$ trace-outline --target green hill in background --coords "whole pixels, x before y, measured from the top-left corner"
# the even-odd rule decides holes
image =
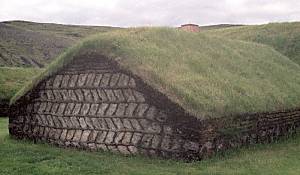
[[[295,62],[300,64],[300,22],[291,22],[289,23],[273,23],[262,25],[243,26],[239,27],[222,28],[214,30],[208,30],[202,31],[206,34],[233,39],[255,42],[268,45],[272,47]]]

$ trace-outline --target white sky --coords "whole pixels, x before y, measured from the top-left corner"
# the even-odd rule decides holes
[[[177,26],[184,23],[195,23],[201,25],[217,24],[224,23],[247,24],[256,24],[272,22],[293,21],[300,21],[300,0],[176,0],[86,0],[0,0],[0,21],[15,20],[25,20],[39,22],[51,22],[69,24],[104,25],[128,27],[129,26]]]

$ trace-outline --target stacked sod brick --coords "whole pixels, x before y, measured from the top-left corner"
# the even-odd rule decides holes
[[[221,118],[208,120],[207,123],[210,122],[216,132],[214,138],[213,146],[214,151],[219,151],[237,147],[259,143],[271,143],[281,138],[289,137],[294,135],[298,131],[300,127],[300,109],[292,109],[290,110],[283,110],[270,112],[258,113],[246,114],[233,116],[229,116]]]

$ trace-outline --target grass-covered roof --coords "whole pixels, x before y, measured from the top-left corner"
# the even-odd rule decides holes
[[[97,35],[85,40],[71,48],[61,55],[38,77],[21,90],[12,100],[12,103],[32,88],[45,77],[53,74],[71,60],[75,55],[90,51],[97,52],[109,58],[117,60],[121,66],[144,79],[144,81],[156,89],[164,93],[173,101],[179,104],[190,113],[200,118],[207,117],[214,117],[251,112],[271,111],[286,108],[300,107],[300,66],[270,47],[265,45],[241,41],[227,39],[206,35],[202,33],[192,33],[166,28],[138,28],[110,32]]]

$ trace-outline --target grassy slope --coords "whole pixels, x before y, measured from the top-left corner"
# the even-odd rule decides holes
[[[179,31],[174,29],[160,28],[148,29],[147,28],[124,30],[99,35],[85,41],[70,49],[58,58],[35,82],[56,71],[61,66],[67,63],[76,54],[89,50],[96,51],[109,57],[114,58],[120,62],[122,66],[128,68],[141,77],[147,82],[166,94],[184,107],[190,112],[200,117],[211,116],[215,117],[232,114],[250,112],[267,111],[285,108],[299,107],[300,103],[300,67],[286,57],[267,46],[257,44],[212,37],[207,36],[200,33],[198,34]],[[16,95],[12,102],[33,86],[35,84],[30,84]]]
[[[206,160],[201,162],[189,163],[178,162],[169,160],[152,159],[144,158],[139,156],[131,157],[104,152],[92,153],[84,151],[68,150],[53,147],[43,144],[33,144],[30,142],[13,140],[8,137],[7,124],[8,120],[0,117],[0,174],[7,175],[28,174],[32,175],[47,174],[68,174],[73,175],[77,174],[120,175],[182,175],[216,174],[229,175],[235,174],[244,175],[258,174],[271,175],[296,175],[300,174],[300,169],[299,165],[300,159],[300,134],[295,138],[269,145],[260,145],[253,147],[240,149],[234,152],[228,152],[225,157],[221,156],[215,157],[210,160]]]
[[[0,67],[0,101],[9,101],[10,98],[18,91],[23,87],[25,83],[29,81],[36,75],[41,72],[41,69],[33,68],[18,68],[4,67]]]
[[[293,22],[291,23],[274,23],[263,25],[246,26],[240,27],[225,28],[221,29],[207,31],[207,34],[210,34],[218,36],[225,37],[233,39],[237,39],[256,42],[269,45],[273,47],[278,51],[285,55],[300,65],[300,22]]]
[[[51,60],[77,41],[87,36],[92,35],[96,33],[110,31],[116,29],[111,27],[93,26],[77,26],[54,24],[35,23],[22,21],[10,21],[6,22],[0,22],[0,66],[29,66],[40,67],[48,64]]]

